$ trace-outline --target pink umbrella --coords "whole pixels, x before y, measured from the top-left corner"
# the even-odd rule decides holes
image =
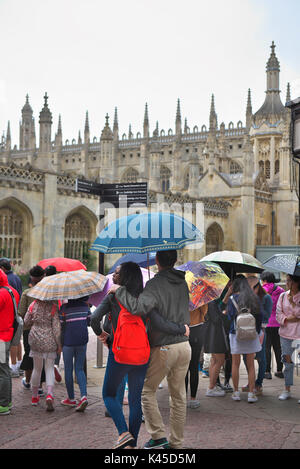
[[[108,292],[108,291],[113,283],[113,273],[106,276],[107,280],[106,284],[103,290],[94,294],[93,294],[89,297],[88,302],[89,303],[95,306],[98,306],[103,300],[106,296]],[[143,277],[144,287],[145,285],[149,279],[149,274],[151,279],[155,274],[151,271],[147,269],[143,268],[141,268],[142,273]]]

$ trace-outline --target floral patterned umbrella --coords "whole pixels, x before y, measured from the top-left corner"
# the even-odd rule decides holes
[[[191,311],[220,297],[220,296],[228,282],[229,278],[224,272],[220,266],[211,262],[194,262],[190,261],[185,264],[175,268],[186,272],[185,279],[189,288],[190,296],[189,307]]]

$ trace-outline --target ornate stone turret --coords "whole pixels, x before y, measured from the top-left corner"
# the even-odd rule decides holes
[[[45,154],[51,152],[51,131],[52,119],[52,115],[48,106],[48,96],[45,92],[44,99],[44,106],[41,112],[39,117],[40,131],[40,136],[39,153]]]
[[[111,129],[109,125],[109,117],[107,113],[105,117],[106,121],[106,122],[101,134],[101,140],[112,140],[113,138],[113,134]]]
[[[36,145],[35,126],[33,115],[33,111],[29,103],[29,97],[27,93],[26,100],[25,104],[22,109],[22,119],[20,123],[20,136],[19,140],[20,150],[35,149]]]
[[[266,96],[265,101],[261,108],[254,114],[254,121],[257,126],[262,122],[267,121],[272,124],[277,122],[284,117],[286,113],[286,109],[283,105],[280,98],[279,80],[280,70],[280,65],[275,53],[275,45],[273,40],[271,47],[271,55],[267,63],[266,71],[267,79],[267,85]]]

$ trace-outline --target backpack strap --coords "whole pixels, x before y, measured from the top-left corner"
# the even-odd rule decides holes
[[[232,300],[232,301],[238,313],[239,309],[237,303],[234,298],[233,295],[229,298]]]

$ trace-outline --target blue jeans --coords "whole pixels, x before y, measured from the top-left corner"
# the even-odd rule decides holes
[[[258,374],[255,383],[256,386],[262,386],[265,373],[266,369],[266,333],[264,333],[264,337],[261,351],[256,353],[256,358],[258,362]]]
[[[84,366],[86,354],[87,344],[83,345],[77,346],[63,346],[63,354],[65,373],[65,381],[67,389],[68,396],[70,400],[74,400],[74,392],[73,369],[73,362],[75,366],[75,372],[81,396],[82,397],[87,395],[87,389],[86,376],[84,370]]]
[[[292,361],[292,356],[296,348],[292,347],[292,343],[294,339],[289,339],[281,337],[280,338],[282,357],[282,361],[284,365],[284,369],[283,371],[285,382],[285,386],[288,387],[293,385],[294,369],[294,362],[288,363],[286,360],[285,356],[290,356]]]
[[[108,357],[102,392],[104,402],[106,407],[114,422],[119,434],[129,431],[136,440],[132,446],[136,446],[138,435],[142,421],[141,395],[148,364],[138,366],[134,365],[127,365],[116,363],[113,353],[110,347]],[[123,382],[126,375],[128,375],[128,387],[129,391],[128,395],[129,407],[129,429],[128,427],[123,413],[122,404],[118,395],[120,384]]]

